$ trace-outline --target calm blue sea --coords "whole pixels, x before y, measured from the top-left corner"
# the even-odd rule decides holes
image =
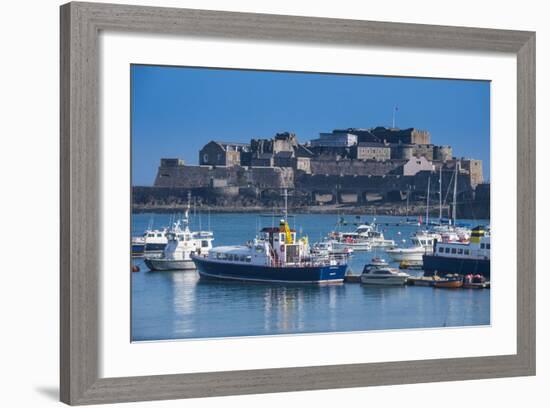
[[[132,341],[287,334],[292,333],[308,333],[484,325],[490,324],[490,290],[449,290],[426,287],[373,287],[356,284],[326,285],[295,285],[202,281],[196,272],[150,272],[140,259],[134,259],[141,272],[131,274],[132,290]],[[279,220],[254,214],[197,214],[192,217],[192,229],[210,229],[215,233],[214,245],[241,244],[254,237],[260,226],[277,225]],[[289,223],[309,238],[311,244],[335,228],[338,215],[322,215],[309,214],[295,216]],[[133,235],[141,234],[148,226],[161,227],[169,224],[173,215],[155,214],[134,214],[132,218]],[[392,238],[401,245],[409,245],[408,238],[417,229],[412,226],[386,226],[381,228],[387,238]],[[379,250],[375,253],[355,253],[351,259],[350,268],[356,273],[360,273],[364,264],[376,255],[385,257],[383,251]],[[377,223],[398,223],[400,217],[378,216]],[[345,216],[346,221],[355,222],[355,216]],[[372,220],[371,216],[362,219]],[[418,271],[409,273],[422,274]]]

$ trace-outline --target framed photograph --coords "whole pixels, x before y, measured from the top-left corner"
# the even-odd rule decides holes
[[[531,32],[71,2],[61,7],[61,400],[70,405],[215,396],[535,375],[535,34]]]

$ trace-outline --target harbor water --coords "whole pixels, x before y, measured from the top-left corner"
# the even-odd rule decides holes
[[[272,335],[357,331],[490,325],[490,289],[438,289],[430,287],[375,287],[354,283],[323,285],[254,283],[202,280],[196,271],[150,272],[141,258],[133,258],[132,263],[140,267],[140,272],[131,274],[131,333],[133,341]],[[264,226],[278,225],[279,219],[275,217],[264,217],[254,214],[197,214],[191,216],[191,230],[210,230],[214,232],[214,246],[242,244],[254,238],[258,230]],[[344,216],[350,225],[336,227],[338,216],[334,214],[299,214],[289,219],[290,226],[309,239],[311,245],[337,228],[345,231],[354,229],[355,216]],[[400,246],[410,246],[409,237],[420,227],[409,225],[397,225],[403,217],[377,216],[376,221],[386,238],[392,239]],[[140,235],[149,227],[159,228],[169,225],[174,216],[167,214],[132,214],[132,235]],[[364,265],[375,255],[390,260],[382,248],[369,252],[357,252],[350,258],[349,267],[353,273],[360,274]],[[406,271],[413,275],[421,275],[423,271]],[[360,221],[372,221],[372,217],[362,217]]]

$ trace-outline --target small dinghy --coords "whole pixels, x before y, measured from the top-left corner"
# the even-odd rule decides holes
[[[435,281],[433,286],[437,288],[461,288],[463,285],[463,280],[462,276],[451,275],[450,277],[449,275],[439,280]]]

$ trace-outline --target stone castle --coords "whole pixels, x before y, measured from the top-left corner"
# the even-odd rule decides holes
[[[199,151],[199,165],[187,165],[182,160],[174,158],[162,158],[152,191],[145,188],[135,190],[134,199],[141,201],[154,200],[161,196],[164,201],[170,195],[184,198],[186,190],[194,190],[193,194],[205,201],[219,204],[229,197],[239,197],[243,205],[266,204],[266,197],[276,197],[282,187],[294,190],[295,202],[304,205],[353,204],[359,205],[380,202],[403,201],[408,197],[412,200],[425,198],[429,182],[434,199],[439,192],[439,175],[442,181],[442,195],[449,202],[454,184],[454,173],[458,173],[457,188],[460,201],[475,200],[476,191],[485,190],[481,160],[453,157],[451,147],[432,144],[429,132],[412,128],[406,129],[376,127],[368,129],[358,128],[340,129],[320,134],[319,138],[301,144],[295,134],[287,132],[277,134],[269,139],[253,139],[248,143],[210,141]]]

